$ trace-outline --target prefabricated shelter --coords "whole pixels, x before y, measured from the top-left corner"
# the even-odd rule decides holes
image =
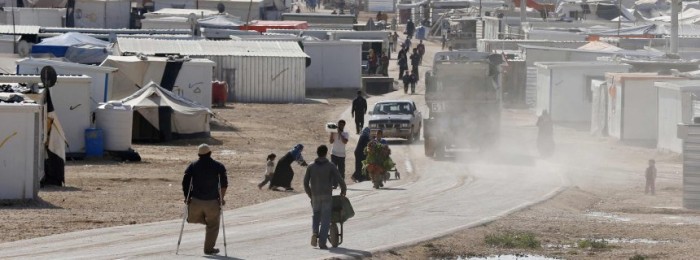
[[[693,123],[698,114],[695,103],[697,102],[695,96],[700,94],[700,81],[696,80],[678,80],[680,81],[656,82],[654,84],[658,89],[658,128],[657,149],[664,151],[668,151],[678,153],[682,152],[682,137],[684,133],[680,131],[679,124],[687,125]]]
[[[170,60],[164,57],[109,56],[100,66],[117,69],[111,82],[109,89],[108,100],[118,100],[131,95],[141,87],[145,86],[151,82],[156,82],[162,87],[180,96],[197,103],[205,107],[210,108],[212,103],[212,90],[211,85],[215,63],[207,59],[190,59]]]
[[[290,20],[282,21],[273,21],[257,20],[253,20],[249,24],[241,26],[241,30],[253,30],[262,33],[266,32],[269,29],[307,29],[309,26],[307,22],[303,21],[288,21]]]
[[[361,81],[362,75],[361,67],[362,63],[360,54],[362,50],[362,43],[341,41],[308,41],[304,43],[304,52],[310,56],[312,62],[306,69],[306,89],[359,89],[363,83]]]
[[[338,14],[316,13],[284,13],[281,20],[288,21],[305,21],[311,24],[335,24],[354,25],[356,21],[355,15],[345,14],[344,15]]]
[[[140,20],[142,29],[193,29],[194,25],[193,21],[185,17],[156,17],[152,18],[148,18]]]
[[[0,117],[3,121],[0,126],[0,200],[17,200],[36,199],[39,188],[39,181],[43,174],[43,122],[43,106],[39,104],[19,103],[6,103],[0,102]]]
[[[176,8],[166,7],[158,8],[158,1],[154,1],[156,7],[154,12],[145,13],[144,16],[146,18],[151,18],[174,17],[180,17],[187,18],[193,16],[197,19],[219,15],[219,12],[215,10],[216,8],[210,9],[212,10],[198,9],[194,8],[194,1],[192,1],[192,7]]]
[[[69,75],[86,75],[92,78],[90,86],[90,111],[94,113],[99,103],[103,103],[109,101],[109,86],[112,85],[113,76],[111,75],[118,69],[110,67],[104,66],[87,65],[69,62],[45,59],[38,59],[29,58],[25,59],[19,60],[16,63],[17,74],[39,74],[44,66],[52,66],[58,74]]]
[[[63,27],[65,23],[63,18],[66,13],[66,8],[27,8],[5,7],[0,10],[0,24],[14,25],[33,25],[45,27]]]
[[[215,62],[214,79],[226,81],[229,86],[229,101],[246,102],[281,103],[299,103],[305,100],[305,86],[306,64],[308,56],[303,51],[297,42],[283,41],[185,41],[142,39],[118,38],[117,49],[122,55],[133,55],[140,53],[147,55],[172,54],[187,55],[191,57],[203,57]]]
[[[587,123],[591,120],[591,110],[592,98],[590,88],[591,90],[591,79],[603,79],[606,72],[627,72],[631,67],[630,65],[607,62],[545,62],[541,63],[534,63],[537,67],[537,95],[536,110],[538,114],[544,110],[548,110],[554,122]]]
[[[199,9],[217,10],[217,6],[220,2],[224,5],[225,13],[239,18],[244,21],[247,20],[263,19],[263,16],[268,15],[268,9],[275,9],[265,7],[272,7],[272,1],[266,0],[222,0],[197,0],[198,8]],[[276,14],[270,14],[270,17],[264,18],[267,20],[278,20]],[[285,7],[281,4],[278,6],[283,9]],[[276,2],[284,2],[279,0]]]
[[[74,17],[75,27],[86,28],[107,28],[112,29],[129,28],[130,26],[129,22],[131,17],[131,2],[127,0],[75,0]]]
[[[600,137],[601,136],[607,136],[608,134],[607,123],[608,125],[608,94],[607,81],[600,79],[592,79],[591,82],[591,89],[590,89],[592,98],[591,111],[591,126],[590,131],[591,135]]]
[[[225,13],[244,19],[248,19],[252,20],[256,19],[260,19],[261,12],[263,12],[263,0],[226,0],[222,1],[206,0],[153,0],[155,12],[151,15],[171,15],[176,14],[183,17],[187,17],[191,13],[195,13],[199,19],[200,18],[218,14],[217,6],[220,2],[225,6]],[[148,14],[146,17],[150,17]]]
[[[151,82],[136,92],[132,95],[120,100],[123,105],[133,108],[134,113],[132,137],[134,141],[158,142],[184,138],[208,137],[210,133],[209,123],[210,119],[211,111],[207,108],[178,96],[155,83]]]
[[[656,144],[658,124],[657,123],[657,106],[658,98],[657,94],[658,90],[654,85],[655,82],[664,81],[670,81],[683,79],[678,77],[659,75],[655,73],[606,73],[608,101],[607,107],[608,115],[608,132],[610,136],[618,140],[645,143]]]
[[[83,75],[75,76],[69,76],[59,75],[57,82],[50,90],[51,98],[53,102],[54,110],[63,127],[64,136],[67,144],[66,151],[66,156],[73,157],[80,157],[84,156],[85,150],[85,141],[84,134],[85,130],[91,126],[91,105],[90,95],[91,78]],[[20,82],[30,84],[41,84],[40,75],[0,75],[0,82]]]
[[[602,57],[609,57],[618,55],[632,57],[660,57],[665,54],[653,51],[635,51],[623,50],[615,52],[609,51],[594,51],[574,49],[560,48],[543,46],[523,45],[519,46],[524,50],[526,62],[526,72],[527,76],[526,87],[526,99],[528,104],[534,105],[537,93],[537,69],[534,64],[537,62],[570,62],[577,61],[581,62],[596,61]]]

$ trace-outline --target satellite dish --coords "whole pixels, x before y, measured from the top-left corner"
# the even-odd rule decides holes
[[[217,9],[221,15],[222,14],[225,12],[225,7],[223,3],[219,2],[217,5]]]
[[[42,68],[40,75],[41,82],[43,83],[44,87],[48,88],[52,87],[56,84],[57,80],[57,74],[55,70],[52,66],[46,66]]]
[[[17,47],[17,53],[21,58],[27,57],[30,55],[31,49],[33,44],[30,43],[24,40],[22,40],[18,42]]]

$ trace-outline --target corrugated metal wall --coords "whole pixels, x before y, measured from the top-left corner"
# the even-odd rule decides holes
[[[254,57],[232,56],[208,56],[207,58],[213,61],[217,64],[214,74],[214,77],[220,80],[231,80],[234,82],[227,82],[232,89],[233,101],[237,102],[252,103],[300,103],[305,101],[305,58],[275,57]],[[235,75],[224,75],[227,73],[233,73],[235,70]]]
[[[690,209],[700,209],[700,125],[687,125],[681,127],[687,127],[687,135],[683,141],[683,207]]]

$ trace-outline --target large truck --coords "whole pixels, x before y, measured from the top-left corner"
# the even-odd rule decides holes
[[[425,99],[429,109],[429,114],[423,121],[425,155],[429,157],[437,156],[442,158],[448,150],[455,149],[475,148],[481,150],[487,149],[497,143],[500,131],[502,93],[499,81],[500,64],[503,60],[502,55],[472,51],[436,52],[431,71],[426,72],[426,90]]]

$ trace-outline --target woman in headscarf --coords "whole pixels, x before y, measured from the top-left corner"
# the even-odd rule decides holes
[[[282,157],[281,157],[276,166],[273,177],[270,183],[270,189],[275,189],[278,187],[282,187],[288,191],[293,190],[291,184],[294,174],[293,170],[291,166],[295,161],[302,166],[307,166],[307,164],[304,160],[302,153],[304,146],[301,144],[297,144],[287,153]]]
[[[357,144],[356,148],[354,152],[356,162],[355,163],[355,171],[352,177],[353,181],[357,182],[361,182],[366,180],[366,176],[362,174],[362,170],[363,166],[362,161],[366,160],[366,156],[364,152],[367,145],[370,141],[370,128],[365,127],[362,131]]]

